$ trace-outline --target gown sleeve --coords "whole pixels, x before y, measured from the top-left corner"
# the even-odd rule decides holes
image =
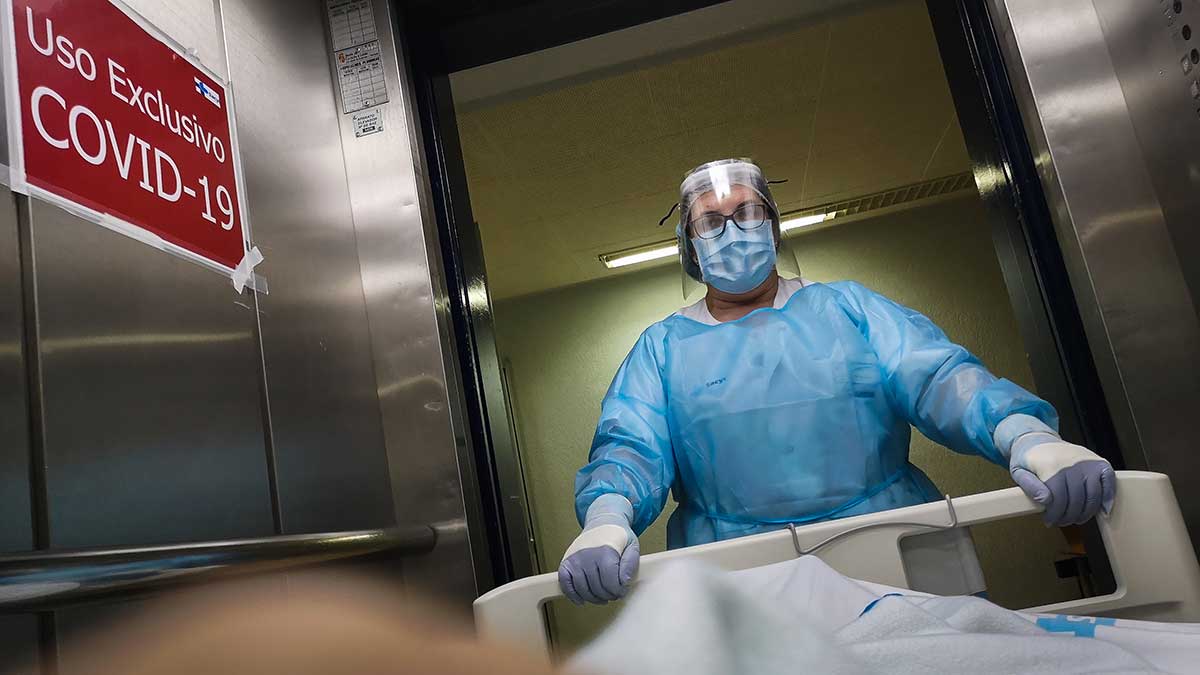
[[[992,375],[967,349],[954,343],[930,320],[918,312],[898,304],[854,282],[829,284],[841,292],[846,310],[857,324],[876,354],[883,370],[885,386],[891,402],[926,437],[957,452],[979,455],[997,464],[1007,466],[1011,441],[1029,431],[1057,432],[1058,415],[1050,404],[1012,382]],[[997,436],[997,428],[1003,421],[1002,433]]]
[[[600,417],[589,455],[589,461],[577,474],[575,481],[575,505],[577,518],[582,526],[589,505],[601,495],[615,493],[628,499],[633,508],[633,529],[639,535],[656,519],[663,509],[675,475],[675,461],[667,422],[666,395],[660,364],[662,343],[658,324],[644,332],[618,370],[602,403]]]

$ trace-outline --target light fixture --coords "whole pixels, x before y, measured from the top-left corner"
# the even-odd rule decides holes
[[[668,245],[664,242],[658,242],[647,246],[604,254],[598,257],[606,267],[612,269],[678,255],[677,245],[672,243]]]
[[[836,212],[822,213],[783,220],[780,224],[780,231],[784,232],[821,223],[835,217],[837,213]]]

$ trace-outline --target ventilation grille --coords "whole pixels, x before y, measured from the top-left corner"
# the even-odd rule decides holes
[[[928,180],[842,201],[828,203],[783,214],[784,219],[825,214],[835,214],[840,217],[866,213],[894,206],[911,203],[968,189],[975,189],[973,174],[969,172]]]

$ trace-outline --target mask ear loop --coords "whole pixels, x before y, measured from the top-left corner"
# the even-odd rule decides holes
[[[665,216],[659,221],[658,225],[659,227],[663,226],[679,206],[679,204],[675,202]]]
[[[781,178],[774,180],[768,180],[766,185],[778,185],[782,183],[787,183],[787,178]],[[780,245],[784,244],[784,236],[780,232],[779,243]],[[777,216],[780,211],[776,210],[775,212]],[[777,251],[779,246],[776,246]]]
[[[781,231],[776,246],[777,253],[784,253],[791,256],[792,261],[795,265],[795,272],[802,279],[799,268],[799,262],[796,258],[794,250],[786,246]],[[785,178],[783,179],[769,180],[765,182],[768,186],[786,183],[790,179]]]

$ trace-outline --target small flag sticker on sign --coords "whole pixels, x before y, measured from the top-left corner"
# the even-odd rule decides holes
[[[196,91],[201,94],[211,102],[211,103],[219,108],[221,107],[221,101],[219,93],[214,89],[197,77],[194,78]]]

